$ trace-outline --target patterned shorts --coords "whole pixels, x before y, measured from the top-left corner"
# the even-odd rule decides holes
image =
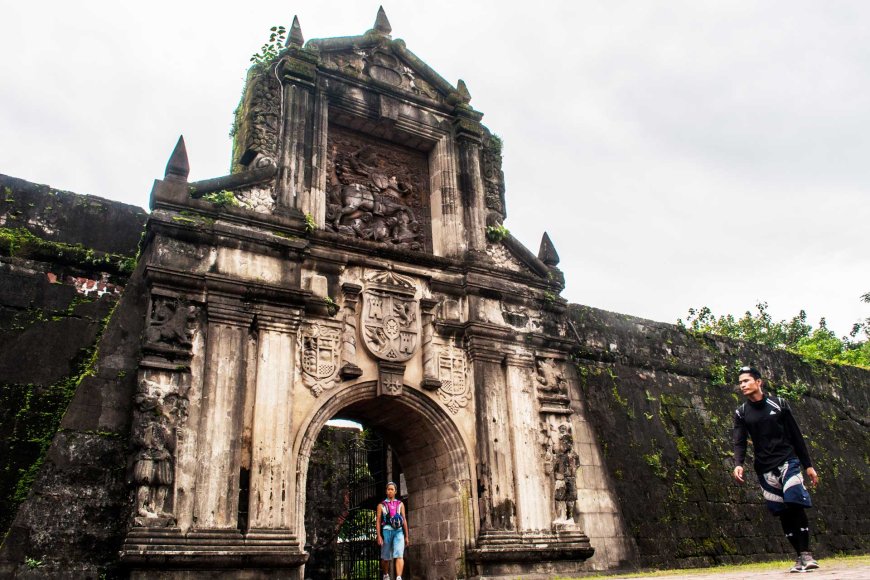
[[[777,468],[759,475],[759,480],[767,507],[773,514],[778,514],[787,508],[789,503],[806,507],[812,507],[812,502],[809,493],[804,484],[800,461],[793,457]]]

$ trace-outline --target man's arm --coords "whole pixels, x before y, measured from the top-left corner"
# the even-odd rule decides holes
[[[744,470],[743,466],[745,459],[747,447],[748,435],[744,418],[738,408],[735,412],[732,436],[734,455],[734,462],[735,466],[732,475],[734,479],[740,483],[744,483]]]
[[[785,429],[790,442],[794,450],[806,472],[813,486],[818,484],[818,475],[813,467],[812,463],[805,440],[795,419],[788,404],[780,398],[782,409],[782,415]]]

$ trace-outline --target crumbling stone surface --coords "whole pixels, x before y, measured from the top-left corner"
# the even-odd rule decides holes
[[[577,364],[590,421],[595,427],[626,523],[636,542],[642,566],[683,567],[764,559],[792,552],[775,517],[768,515],[753,475],[742,488],[730,480],[732,412],[743,400],[734,387],[738,365],[752,363],[770,378],[771,388],[804,393],[789,401],[806,437],[813,460],[822,478],[821,486],[812,494],[816,508],[808,512],[817,554],[862,553],[870,543],[870,508],[867,457],[870,452],[867,411],[870,406],[870,372],[858,368],[809,363],[789,353],[713,336],[696,336],[676,326],[574,305],[569,314],[581,340]]]

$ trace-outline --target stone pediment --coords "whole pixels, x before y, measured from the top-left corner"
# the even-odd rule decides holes
[[[407,48],[403,40],[390,38],[391,29],[382,8],[373,29],[362,35],[356,36],[310,40],[304,48],[318,54],[320,67],[365,83],[400,92],[423,100],[434,101],[451,107],[470,102],[470,96],[461,80],[456,88]]]

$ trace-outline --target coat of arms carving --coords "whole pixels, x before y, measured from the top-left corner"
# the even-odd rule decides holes
[[[409,278],[389,272],[377,272],[369,278],[366,289],[363,293],[362,324],[361,323],[363,341],[370,353],[380,360],[392,362],[403,362],[409,360],[414,354],[418,346],[420,337],[419,304],[415,297],[416,289]]]
[[[339,368],[340,343],[340,330],[318,322],[304,324],[299,331],[299,350],[301,354],[300,368],[304,384],[309,387],[315,397],[319,396],[323,391],[334,386],[337,373]]]
[[[470,386],[467,380],[467,369],[463,352],[450,345],[439,354],[438,361],[439,378],[441,385],[437,392],[442,401],[451,413],[455,414],[462,408],[466,407],[470,398]]]

